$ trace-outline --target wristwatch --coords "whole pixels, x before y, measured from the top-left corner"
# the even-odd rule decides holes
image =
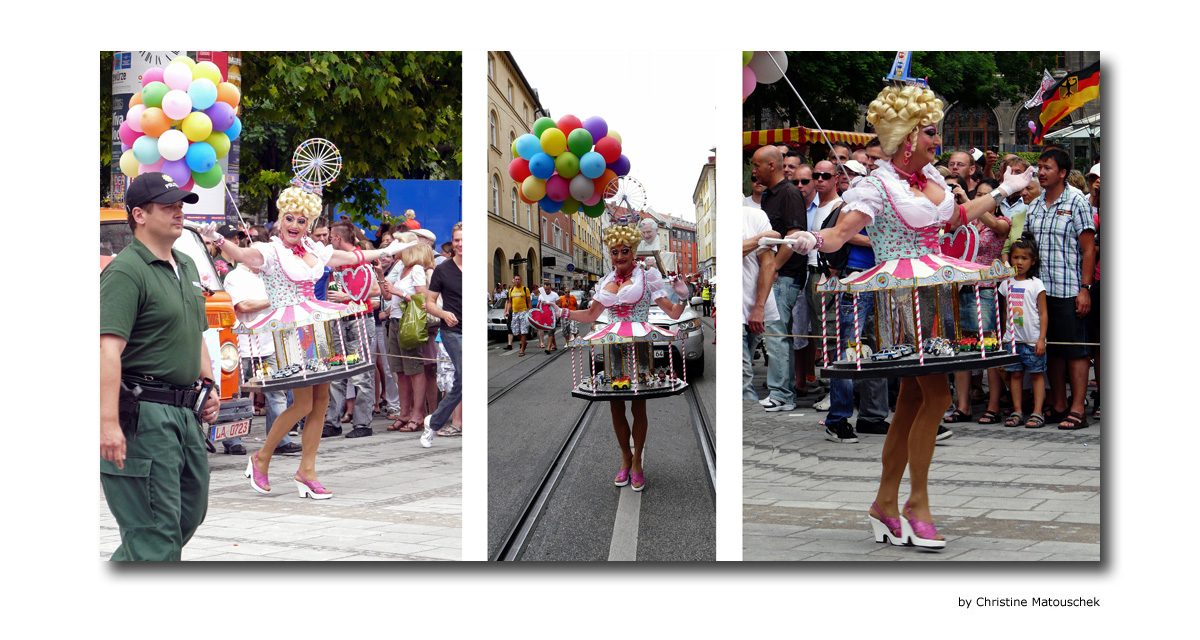
[[[998,188],[990,192],[991,197],[993,198],[997,205],[1008,196],[1003,195],[1005,193]]]
[[[1090,294],[1090,289],[1092,285],[1088,284],[1080,284],[1081,288],[1089,291]]]

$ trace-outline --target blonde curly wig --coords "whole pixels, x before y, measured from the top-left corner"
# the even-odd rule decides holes
[[[311,231],[316,223],[321,213],[322,203],[321,197],[295,186],[290,186],[279,193],[276,203],[281,214],[286,213],[300,214],[308,217],[308,230]]]
[[[610,249],[617,246],[628,246],[635,249],[639,244],[640,238],[640,234],[635,225],[622,225],[612,224],[603,232],[603,242]]]
[[[943,118],[943,102],[936,98],[933,90],[910,86],[899,87],[890,86],[884,88],[869,106],[866,119],[874,128],[879,137],[883,153],[888,156],[894,155],[905,138],[911,135],[915,137],[916,129],[936,123]]]

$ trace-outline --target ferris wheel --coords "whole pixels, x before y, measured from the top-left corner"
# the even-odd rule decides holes
[[[294,153],[292,160],[293,170],[296,174],[291,182],[304,190],[320,194],[322,188],[334,182],[340,173],[342,166],[341,153],[331,141],[321,138],[311,138],[301,143]]]
[[[623,210],[628,214],[640,214],[646,206],[646,192],[644,187],[637,179],[627,176],[621,176],[610,181],[604,188],[603,195],[605,206],[611,216],[618,217]]]

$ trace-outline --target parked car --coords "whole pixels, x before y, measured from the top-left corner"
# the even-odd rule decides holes
[[[505,299],[492,302],[489,308],[487,316],[487,328],[489,340],[506,340],[505,335],[510,331],[504,317]]]

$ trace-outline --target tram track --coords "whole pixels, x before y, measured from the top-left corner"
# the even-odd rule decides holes
[[[489,396],[488,401],[489,406],[520,385],[534,375],[566,353],[567,349],[560,349],[541,362],[501,389]]]

